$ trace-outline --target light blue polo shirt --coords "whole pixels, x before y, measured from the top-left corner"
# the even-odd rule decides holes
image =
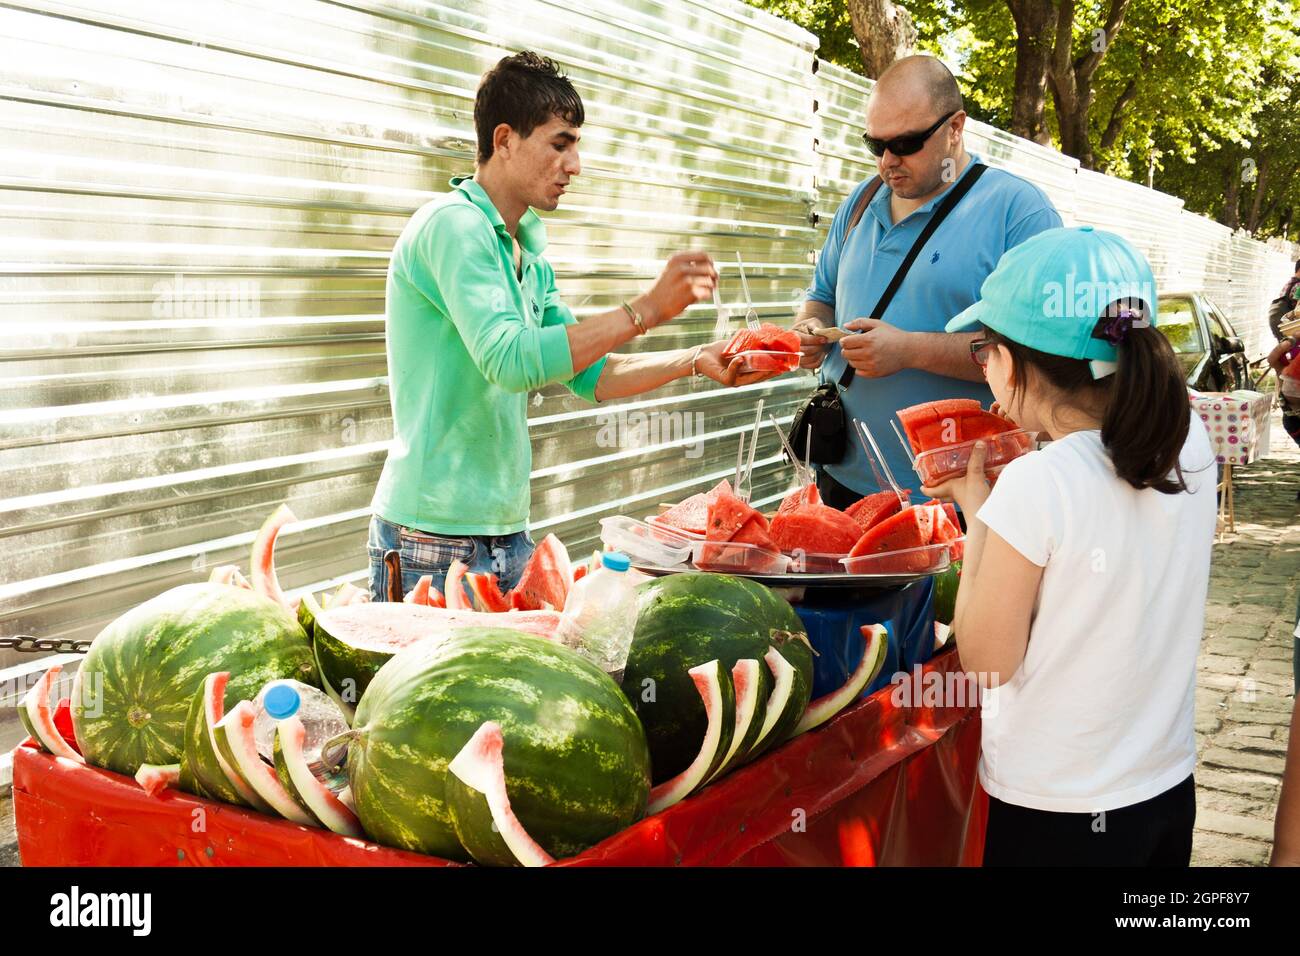
[[[989,168],[957,205],[920,252],[882,319],[908,332],[942,332],[947,321],[978,300],[980,287],[1006,250],[1042,231],[1062,226],[1062,220],[1045,193],[1034,184],[1001,169]],[[847,222],[869,180],[859,185],[836,212],[827,241],[819,257],[809,298],[833,306],[838,327],[868,316],[947,190],[895,224],[891,223],[889,206],[892,190],[882,185],[845,245]],[[938,399],[974,398],[987,408],[993,398],[985,383],[959,380],[916,369],[906,369],[885,378],[856,377],[843,397],[849,416],[867,422],[899,484],[919,491],[920,483],[890,425],[898,409]],[[845,486],[865,495],[879,489],[856,435],[850,435],[844,461],[826,467],[831,476]],[[820,374],[822,381],[837,381],[846,364],[836,344],[827,356]],[[971,153],[965,176],[980,158]]]

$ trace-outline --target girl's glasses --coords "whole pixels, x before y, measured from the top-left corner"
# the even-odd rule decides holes
[[[995,344],[990,340],[984,339],[976,339],[970,342],[970,352],[972,360],[975,364],[983,368],[987,366],[990,355],[989,349]]]

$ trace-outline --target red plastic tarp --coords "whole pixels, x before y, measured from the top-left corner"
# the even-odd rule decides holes
[[[978,865],[982,852],[987,801],[977,783],[978,708],[926,706],[919,689],[961,668],[952,650],[926,664],[911,707],[888,687],[855,704],[824,727],[804,735],[666,811],[642,821],[560,865],[617,866],[790,865]],[[446,861],[344,837],[168,789],[151,798],[130,778],[42,753],[30,740],[15,750],[13,794],[21,860],[26,866],[225,865],[282,866],[447,865]]]

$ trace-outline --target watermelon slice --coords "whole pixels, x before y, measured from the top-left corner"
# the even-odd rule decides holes
[[[516,861],[523,866],[544,866],[554,862],[554,858],[543,849],[527,832],[512,810],[507,791],[503,754],[504,741],[501,726],[492,720],[482,724],[466,744],[448,764],[447,769],[466,789],[448,788],[448,799],[458,835],[478,862],[484,864],[499,862],[499,848],[495,846],[478,847],[471,838],[471,828],[459,822],[470,819],[482,809],[473,805],[476,800],[484,800],[492,822],[492,828]]]
[[[741,527],[730,539],[731,543],[743,544],[750,544],[770,550],[778,550],[777,546],[768,531],[768,525],[766,519],[758,512],[749,517]]]
[[[905,502],[911,494],[911,489],[902,489],[904,502],[900,502],[899,497],[892,490],[879,492],[866,496],[848,507],[844,512],[857,522],[862,531],[867,530],[890,516],[899,512],[905,506]]]
[[[815,483],[809,483],[808,485],[795,489],[787,494],[778,508],[777,515],[781,515],[801,506],[810,504],[819,505],[823,503]]]
[[[487,613],[494,613],[508,611],[511,605],[508,599],[501,593],[496,575],[486,572],[477,573],[471,571],[466,577],[477,610]]]
[[[281,504],[264,523],[258,532],[253,543],[250,567],[253,590],[263,594],[285,607],[291,606],[280,588],[274,565],[273,556],[275,542],[281,530],[284,526],[297,520],[287,505]]]
[[[254,805],[264,812],[276,812],[287,819],[304,825],[317,826],[317,821],[306,812],[294,797],[282,784],[273,767],[262,758],[257,749],[254,735],[255,707],[250,701],[244,700],[237,703],[213,728],[216,745],[224,765],[230,767],[230,781],[252,789],[257,797]]]
[[[50,708],[49,700],[54,683],[62,669],[62,665],[57,664],[50,666],[22,699],[19,708],[20,722],[28,733],[43,750],[78,763],[86,763],[78,751],[74,749],[57,727],[55,717]]]
[[[554,534],[548,534],[536,548],[523,569],[518,583],[512,592],[511,605],[526,610],[559,609],[564,607],[572,579],[571,563],[566,548]]]
[[[969,399],[949,399],[913,406],[896,412],[914,454],[993,436],[1004,432],[1017,430],[1017,425],[980,407],[977,401]]]
[[[956,520],[956,512],[951,504],[945,503],[941,506],[937,503],[930,503],[930,508],[933,516],[934,528],[932,539],[932,543],[950,544],[949,551],[952,560],[958,560],[962,557],[964,552],[962,531]]]
[[[305,806],[318,821],[333,832],[344,836],[363,837],[364,833],[356,816],[336,795],[317,778],[310,768],[304,753],[306,729],[299,717],[293,716],[276,724],[276,749],[287,771],[288,781],[287,789],[300,807]]]
[[[756,329],[745,328],[736,332],[725,347],[722,355],[723,361],[728,361],[743,352],[756,351],[797,353],[801,350],[798,333],[764,322]]]
[[[762,677],[762,666],[757,659],[741,659],[733,666],[731,674],[735,698],[735,725],[731,742],[722,761],[709,779],[715,779],[734,766],[742,759],[757,739],[762,724],[760,693],[765,689]]]
[[[801,551],[811,554],[846,555],[862,535],[862,529],[854,518],[839,510],[820,504],[811,504],[798,507],[783,514],[779,512],[773,520],[771,530],[772,538],[780,549],[787,552]]]
[[[703,534],[706,528],[708,500],[706,493],[699,493],[689,497],[656,517],[656,521],[662,524],[699,534]]]
[[[811,702],[795,729],[794,734],[798,735],[819,726],[829,720],[856,699],[878,674],[883,666],[886,654],[888,634],[886,628],[879,624],[861,626],[864,643],[863,656],[857,668],[840,688]]]
[[[746,756],[747,762],[781,741],[777,739],[777,727],[790,703],[791,697],[795,690],[796,669],[775,647],[770,647],[763,657],[774,680],[773,687],[767,701],[760,730],[753,745]]]
[[[432,575],[423,575],[418,580],[415,586],[403,598],[403,603],[408,603],[419,604],[427,606],[429,602],[430,589],[432,584]]]
[[[462,582],[468,570],[468,566],[458,559],[454,559],[449,566],[445,581],[444,595],[447,607],[452,610],[473,610],[472,604],[465,594]]]
[[[324,609],[341,607],[359,603],[365,603],[369,601],[370,597],[368,592],[353,585],[349,582],[342,582],[333,594],[329,596],[322,606]]]
[[[934,517],[929,505],[914,505],[881,522],[862,534],[848,555],[854,557],[926,546],[932,542]]]
[[[707,781],[711,773],[719,767],[730,746],[731,737],[735,730],[734,690],[724,665],[716,659],[692,668],[688,672],[704,703],[708,723],[701,749],[692,763],[680,774],[652,789],[646,813],[652,815],[664,810],[690,795]]]
[[[135,775],[135,780],[149,796],[156,796],[166,787],[176,788],[180,778],[180,764],[156,765],[145,763],[140,766]]]

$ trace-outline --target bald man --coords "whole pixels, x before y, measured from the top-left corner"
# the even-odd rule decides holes
[[[837,213],[817,262],[814,283],[794,325],[801,333],[803,368],[820,368],[821,381],[837,382],[848,364],[857,371],[842,395],[848,415],[870,425],[898,482],[918,487],[909,462],[889,427],[897,409],[937,399],[974,398],[986,406],[993,400],[980,367],[972,361],[968,344],[976,335],[943,333],[945,322],[978,300],[980,286],[1006,250],[1044,230],[1063,225],[1050,200],[1038,187],[1004,170],[987,169],[922,248],[881,321],[870,313],[947,191],[966,176],[981,158],[967,152],[962,139],[966,117],[956,80],[938,58],[915,55],[895,62],[878,80],[869,99],[864,138],[878,160],[879,187],[850,233],[848,224],[876,175],[856,187]],[[851,436],[843,461],[821,467],[817,484],[824,500],[840,508],[879,488],[858,441]],[[852,332],[835,345],[806,331],[832,325]]]

